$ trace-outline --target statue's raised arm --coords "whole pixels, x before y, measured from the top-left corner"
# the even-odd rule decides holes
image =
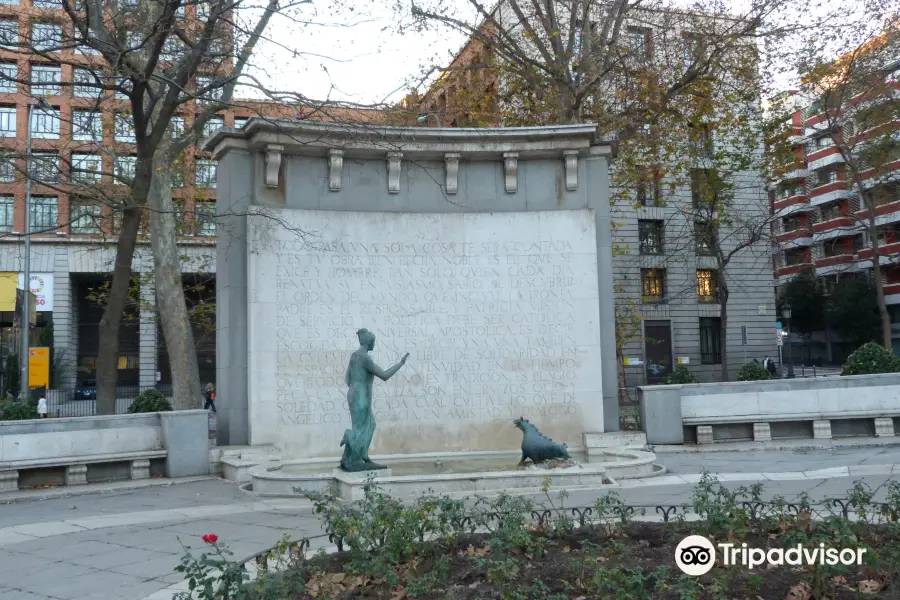
[[[375,421],[372,406],[372,383],[375,376],[384,381],[390,379],[407,361],[409,354],[405,354],[399,362],[385,371],[378,366],[368,353],[375,346],[375,335],[366,329],[360,329],[357,333],[361,346],[351,355],[345,379],[349,389],[347,396],[351,419],[351,429],[346,429],[341,444],[345,449],[341,461],[341,468],[347,471],[363,471],[387,468],[371,461],[368,454],[375,429]]]

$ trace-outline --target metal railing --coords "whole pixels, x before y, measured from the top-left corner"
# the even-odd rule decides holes
[[[31,393],[37,398],[43,392],[47,401],[48,418],[94,416],[96,412],[96,389],[91,387],[75,387],[45,390],[36,390]],[[117,387],[115,414],[126,414],[135,397],[150,389],[155,389],[161,392],[166,397],[171,398],[172,394],[171,385],[158,385],[156,386],[123,386]]]

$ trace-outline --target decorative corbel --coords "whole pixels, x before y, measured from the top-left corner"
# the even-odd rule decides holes
[[[566,189],[569,191],[573,191],[577,190],[578,184],[578,150],[565,150],[564,155],[566,183]]]
[[[403,152],[388,152],[387,155],[388,177],[388,191],[392,194],[400,193],[400,184],[401,162],[403,156]]]
[[[270,144],[266,147],[265,166],[265,178],[266,186],[270,188],[277,188],[279,184],[279,174],[284,146],[275,144]]]
[[[452,195],[458,194],[458,176],[460,153],[447,153],[444,155],[446,174],[446,193]]]
[[[334,192],[342,190],[342,180],[343,150],[335,149],[331,149],[329,152],[329,189]]]
[[[506,152],[503,154],[504,162],[505,186],[506,192],[511,194],[517,192],[517,174],[518,152]]]

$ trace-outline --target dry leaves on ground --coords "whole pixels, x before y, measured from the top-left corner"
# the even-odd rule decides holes
[[[812,600],[812,587],[807,582],[801,582],[791,587],[784,600]]]

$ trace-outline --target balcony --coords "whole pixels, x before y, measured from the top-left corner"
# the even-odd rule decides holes
[[[860,177],[863,181],[863,185],[867,190],[879,184],[889,183],[897,179],[900,168],[900,159],[891,163],[886,164],[881,168],[880,173],[876,173],[874,169],[861,174]]]
[[[788,247],[808,246],[812,244],[812,232],[808,227],[802,226],[790,231],[786,231],[781,233],[776,233],[775,240],[780,244],[786,245]]]
[[[803,262],[785,266],[776,268],[775,273],[776,277],[789,277],[798,274],[803,271],[808,269],[812,266],[811,262]]]
[[[808,195],[811,205],[815,206],[826,203],[850,196],[855,196],[852,191],[848,189],[848,182],[841,180],[836,181],[818,185],[808,190]]]
[[[792,213],[801,211],[808,207],[809,203],[806,194],[800,193],[775,200],[773,204],[774,211],[782,216],[786,216]]]
[[[900,200],[875,206],[875,222],[876,226],[881,226],[890,224],[900,222]],[[864,224],[868,224],[869,212],[864,206],[862,210],[856,211],[854,215],[856,220]]]
[[[813,226],[813,232],[817,234],[824,234],[834,232],[838,232],[839,236],[841,234],[846,235],[845,231],[851,230],[856,228],[856,222],[854,218],[847,216],[837,218],[822,222],[816,223]],[[837,237],[837,235],[832,235],[831,237]]]
[[[829,147],[808,154],[807,158],[808,162],[808,169],[812,171],[836,164],[845,164],[844,158],[837,147]]]
[[[895,255],[900,254],[900,242],[896,242],[879,246],[879,258],[883,259],[891,255]],[[870,248],[864,248],[859,250],[857,255],[860,260],[865,260],[872,261],[875,252]]]

